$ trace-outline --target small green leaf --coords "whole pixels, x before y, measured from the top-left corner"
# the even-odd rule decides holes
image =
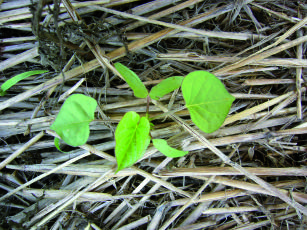
[[[148,146],[150,142],[150,138],[149,134],[150,130],[150,123],[146,117],[139,118],[141,117],[134,111],[129,111],[131,112],[127,112],[119,123],[115,132],[115,140],[116,142],[115,151],[117,163],[118,165],[117,172],[127,167],[131,166],[141,158]]]
[[[6,91],[20,81],[30,76],[34,75],[48,72],[48,70],[33,70],[35,71],[30,71],[19,74],[6,81],[1,85],[0,96],[4,96],[6,93]]]
[[[181,157],[189,153],[187,152],[189,151],[184,151],[178,150],[169,146],[167,143],[167,141],[163,139],[153,139],[153,145],[162,153],[166,156],[169,157],[173,158],[177,157]]]
[[[62,151],[60,147],[60,139],[55,137],[54,142],[54,144],[59,151],[65,153],[67,152]]]
[[[130,86],[134,93],[135,97],[141,98],[145,98],[148,96],[148,92],[146,88],[139,78],[135,73],[125,66],[120,63],[115,63],[114,65],[117,71],[121,74],[124,79],[128,84]]]
[[[155,100],[159,100],[160,98],[173,91],[179,88],[181,85],[184,78],[185,77],[177,76],[173,76],[175,77],[170,77],[162,81],[151,89],[149,96],[153,99]]]
[[[209,133],[213,132],[219,128],[223,123],[226,117],[229,112],[232,102],[236,99],[231,95],[230,95],[221,81],[211,73],[204,71],[195,71],[187,75],[183,81],[182,86],[182,91],[185,102],[188,109],[190,113],[192,121],[204,132]]]
[[[61,138],[64,141],[69,145],[76,147],[85,144],[88,139],[90,130],[89,129],[89,125],[92,120],[94,120],[94,113],[97,106],[96,100],[90,97],[80,94],[74,94],[68,97],[62,106],[54,122],[51,126],[50,129],[54,130]]]

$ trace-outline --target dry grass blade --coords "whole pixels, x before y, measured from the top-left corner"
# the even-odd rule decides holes
[[[191,62],[189,61],[198,62],[210,62],[214,63],[229,62],[236,62],[240,60],[241,59],[237,57],[217,56],[209,56],[201,55],[197,53],[192,53],[194,52],[188,53],[189,52],[185,53],[165,54],[160,54],[156,57],[161,60],[173,60]],[[258,60],[248,64],[250,65],[271,66],[297,67],[307,67],[307,60],[305,59],[296,59],[280,58],[282,59],[274,58],[267,58],[269,59]]]
[[[304,36],[297,39],[271,49],[258,54],[254,55],[253,56],[248,58],[244,58],[243,60],[236,63],[223,68],[216,71],[214,73],[218,75],[243,66],[248,65],[271,56],[282,51],[298,45],[303,43],[307,41],[307,36]]]
[[[307,215],[307,210],[305,207],[298,203],[292,200],[286,195],[282,193],[273,186],[269,184],[255,175],[251,173],[250,173],[242,167],[236,163],[231,161],[231,160],[218,149],[214,146],[206,139],[195,130],[193,130],[190,126],[174,115],[171,115],[173,119],[179,123],[189,132],[196,138],[206,147],[208,148],[216,154],[227,164],[231,166],[254,181],[261,186],[266,190],[271,192],[276,196],[280,198],[287,203],[301,212],[305,215]],[[176,216],[175,217],[162,227],[162,229],[164,229],[168,227],[171,222],[175,220]],[[157,102],[153,102],[166,112],[168,111],[165,107],[160,104],[159,105]]]
[[[88,191],[94,189],[109,179],[108,176],[109,172],[111,172],[111,170],[103,174],[95,181],[91,184],[89,185],[81,191],[76,194],[68,200],[62,205],[54,211],[51,213],[38,223],[34,225],[31,229],[36,229],[42,226],[43,225],[64,209],[71,204],[78,198]]]
[[[7,198],[26,187],[32,184],[37,181],[38,181],[47,176],[68,165],[85,157],[90,155],[90,153],[86,152],[88,153],[86,153],[82,155],[65,162],[52,170],[49,171],[35,178],[30,181],[29,181],[21,186],[20,186],[9,193],[1,197],[0,196],[0,201],[1,201]]]
[[[0,171],[3,168],[17,157],[21,154],[32,145],[38,141],[38,140],[44,136],[44,132],[41,132],[38,134],[28,142],[21,148],[16,151],[8,157],[3,161],[0,164]]]
[[[18,54],[16,57],[12,58],[6,60],[1,62],[0,65],[0,71],[2,71],[16,65],[26,61],[37,56],[38,56],[38,48],[36,47],[29,50],[24,52],[25,53]]]
[[[197,167],[199,168],[187,169],[179,169],[181,168],[170,170],[172,171],[161,171],[160,174],[162,176],[172,177],[170,176],[176,177],[177,175],[186,176],[192,176],[196,177],[199,176],[222,175],[245,175],[233,168],[227,167],[222,168],[220,167]],[[244,168],[248,171],[253,174],[260,176],[305,176],[307,175],[307,171],[303,169],[299,168],[254,168],[248,167],[250,168]]]
[[[136,19],[140,21],[154,24],[159,25],[178,30],[179,31],[184,31],[193,33],[198,34],[203,36],[221,38],[225,39],[229,39],[246,40],[250,38],[254,38],[258,37],[255,35],[253,36],[254,35],[245,36],[238,33],[217,32],[199,30],[179,25],[172,24],[159,21],[147,18],[134,15],[109,9],[108,8],[95,6],[94,8],[108,13],[112,13],[116,15],[133,19]]]

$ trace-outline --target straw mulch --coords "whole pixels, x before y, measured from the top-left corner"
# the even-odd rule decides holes
[[[98,0],[94,1],[50,0],[0,0],[1,72],[1,84],[6,80],[20,73],[32,70],[49,69],[48,73],[30,77],[13,86],[4,97],[0,97],[0,128],[1,140],[0,187],[1,229],[186,229],[305,229],[307,224],[306,165],[306,92],[307,5],[305,1],[227,0],[223,1],[207,0]],[[220,78],[228,90],[236,99],[223,126],[214,133],[204,134],[191,121],[180,90],[168,95],[149,107],[151,117],[156,117],[151,135],[155,138],[164,138],[173,146],[188,150],[189,154],[180,158],[166,158],[151,145],[139,162],[132,167],[115,174],[116,166],[114,155],[114,132],[117,124],[127,111],[135,111],[142,115],[146,113],[146,99],[136,99],[131,90],[114,72],[112,64],[116,61],[121,62],[137,73],[149,89],[163,79],[173,76],[183,76],[195,70],[207,70]],[[90,126],[90,137],[86,145],[75,148],[62,144],[63,153],[54,148],[54,133],[49,129],[64,100],[72,93],[81,93],[95,98],[99,105],[95,114],[95,119]]]

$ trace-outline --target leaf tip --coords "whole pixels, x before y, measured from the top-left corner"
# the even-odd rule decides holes
[[[54,142],[55,147],[61,152],[63,153],[67,153],[63,151],[62,151],[60,147],[60,139],[55,137]]]

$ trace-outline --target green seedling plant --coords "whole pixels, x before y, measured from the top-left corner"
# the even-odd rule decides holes
[[[5,95],[7,90],[16,84],[20,81],[30,76],[31,76],[48,72],[48,70],[34,70],[32,71],[28,71],[17,75],[11,78],[4,82],[1,86],[0,92],[0,96],[4,96]]]
[[[178,76],[170,77],[162,81],[151,89],[150,94],[137,75],[125,66],[120,63],[115,63],[115,67],[125,80],[133,91],[135,96],[141,98],[149,98],[154,100],[158,100],[167,94],[181,87],[186,106],[190,113],[192,121],[203,131],[207,133],[215,132],[223,123],[235,98],[229,94],[222,82],[211,73],[204,71],[195,71],[190,73],[185,77]],[[115,133],[115,140],[116,142],[115,153],[118,165],[117,171],[133,165],[137,160],[141,158],[146,150],[150,142],[150,123],[147,112],[145,117],[140,118],[135,112],[127,112],[119,123]],[[162,153],[168,157],[180,157],[185,155],[189,152],[175,149],[169,146],[166,140],[160,139],[152,139],[153,145]]]
[[[128,68],[120,63],[115,63],[114,66],[128,84],[133,91],[135,96],[139,98],[147,98],[147,101],[154,100],[158,100],[169,93],[181,87],[183,97],[192,120],[198,128],[206,133],[211,133],[221,127],[226,117],[235,98],[229,94],[222,82],[211,73],[204,71],[196,71],[189,73],[186,77],[176,76],[167,78],[155,86],[148,92],[145,86],[137,75]],[[117,172],[134,164],[143,156],[151,141],[156,148],[167,157],[180,157],[186,155],[188,151],[179,150],[169,146],[166,140],[162,139],[152,139],[150,133],[151,125],[148,112],[148,102],[146,116],[142,117],[134,111],[127,112],[120,121],[115,132],[115,154],[117,162]],[[67,99],[63,105],[55,121],[51,127],[66,143],[72,146],[78,146],[86,143],[89,136],[89,124],[94,118],[94,114],[97,104],[95,99],[79,94],[74,94]],[[59,150],[59,141],[56,137],[55,144]]]

